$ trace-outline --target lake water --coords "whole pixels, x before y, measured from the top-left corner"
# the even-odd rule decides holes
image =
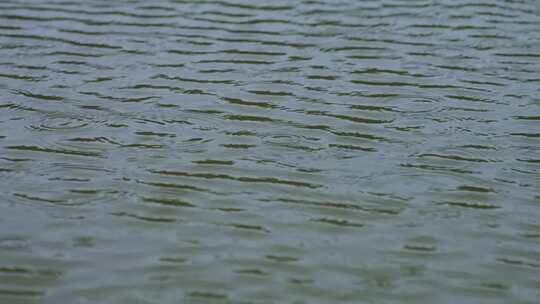
[[[540,0],[323,1],[174,0],[140,1],[4,0],[0,4],[0,303],[539,303],[540,286]]]

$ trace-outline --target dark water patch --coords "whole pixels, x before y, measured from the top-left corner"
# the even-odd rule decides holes
[[[312,219],[312,221],[320,223],[344,227],[362,227],[365,225],[358,223],[352,222],[345,220],[329,218],[318,218],[316,219]]]
[[[82,151],[75,150],[59,149],[55,149],[47,148],[36,146],[6,146],[5,149],[34,152],[51,153],[71,155],[78,156],[92,157],[96,157],[100,158],[103,157],[100,153],[96,152]]]
[[[270,233],[271,232],[267,229],[261,226],[257,225],[246,224],[238,223],[233,223],[229,224],[226,224],[226,226],[229,226],[238,229],[246,230],[250,231],[258,231],[266,233]]]
[[[208,160],[204,160],[194,161],[194,162],[201,165],[234,165],[234,161],[220,160],[212,160],[206,159]]]
[[[460,207],[464,208],[481,209],[496,209],[501,208],[500,206],[488,204],[473,203],[465,202],[448,202],[444,204],[446,204],[450,206]]]
[[[209,300],[213,300],[226,299],[229,297],[225,294],[217,293],[201,291],[194,291],[187,294],[190,296],[188,297],[197,298]]]
[[[118,217],[126,217],[149,223],[163,224],[167,224],[174,223],[178,220],[174,218],[161,217],[149,216],[145,216],[123,212],[117,212],[115,213],[111,213],[111,215]]]
[[[143,198],[144,203],[145,202],[159,204],[168,206],[183,207],[195,207],[195,205],[185,201],[174,199],[165,199],[147,198]]]
[[[0,289],[0,295],[6,296],[17,297],[29,297],[31,298],[43,296],[45,294],[43,291],[33,290],[13,289]]]
[[[16,94],[31,98],[36,99],[47,101],[60,101],[64,100],[64,98],[60,96],[48,95],[33,93],[26,91],[20,90],[15,91]]]
[[[224,174],[204,173],[196,173],[177,171],[155,170],[149,170],[149,172],[162,175],[182,176],[189,177],[207,179],[214,179],[233,180],[248,183],[265,183],[283,185],[293,186],[298,187],[303,187],[315,189],[316,188],[322,187],[322,185],[298,181],[280,179],[272,177],[250,177],[242,176],[238,177]]]

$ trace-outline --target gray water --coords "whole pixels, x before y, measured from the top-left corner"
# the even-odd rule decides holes
[[[171,0],[145,1],[31,1],[9,0],[0,2],[0,303],[538,303],[540,292],[540,0],[325,1]]]

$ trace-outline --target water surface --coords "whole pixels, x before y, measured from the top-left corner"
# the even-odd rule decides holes
[[[380,1],[264,1],[230,0],[86,1],[4,0],[0,4],[0,303],[537,303],[540,294],[540,2],[535,0],[509,1],[468,0]]]

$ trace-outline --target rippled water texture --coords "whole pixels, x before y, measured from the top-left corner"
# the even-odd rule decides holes
[[[226,0],[88,1],[5,0],[0,2],[0,303],[538,303],[540,292],[540,0],[327,1],[323,0],[273,1]]]

